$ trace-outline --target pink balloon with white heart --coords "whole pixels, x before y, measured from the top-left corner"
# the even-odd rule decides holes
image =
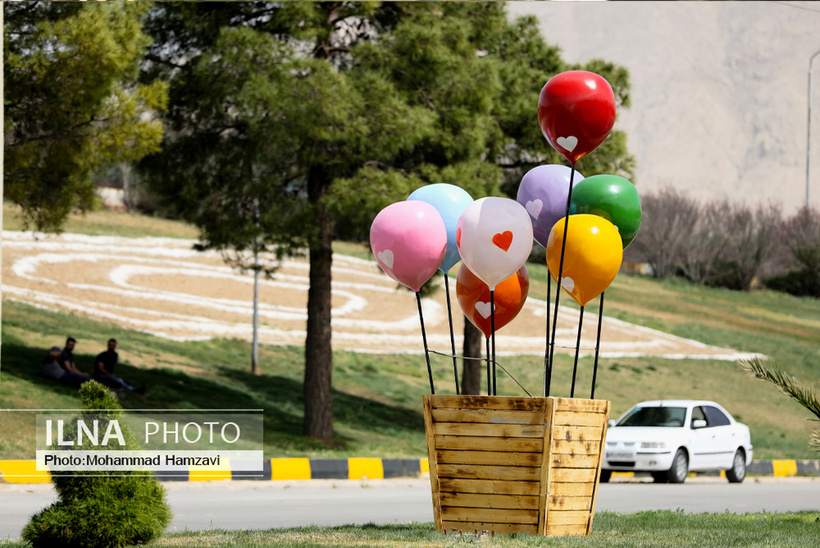
[[[447,243],[447,235],[444,222],[435,207],[423,201],[402,201],[390,205],[380,211],[371,225],[370,234],[371,249],[379,265],[388,276],[416,292],[435,274],[445,255]]]

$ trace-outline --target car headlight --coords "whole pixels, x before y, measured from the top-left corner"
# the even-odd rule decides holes
[[[642,442],[641,444],[641,448],[644,449],[662,449],[666,447],[666,443],[664,442]]]

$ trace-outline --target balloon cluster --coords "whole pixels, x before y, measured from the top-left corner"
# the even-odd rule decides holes
[[[371,248],[380,267],[393,279],[416,292],[427,354],[419,290],[440,269],[446,276],[459,260],[463,261],[457,276],[456,294],[463,313],[488,339],[517,316],[527,298],[530,280],[525,265],[534,241],[546,248],[547,264],[551,276],[582,308],[610,285],[620,268],[624,250],[635,237],[640,227],[641,205],[633,183],[615,175],[597,175],[585,178],[575,170],[576,162],[593,151],[608,137],[615,120],[615,98],[609,83],[599,75],[584,71],[567,71],[552,77],[542,89],[538,103],[538,122],[546,141],[572,165],[541,165],[524,174],[515,200],[491,196],[476,200],[458,186],[434,183],[417,189],[405,201],[392,204],[381,211],[373,221],[370,234]]]
[[[372,222],[370,234],[371,249],[380,267],[394,280],[418,293],[422,287],[439,269],[446,275],[458,261],[462,261],[456,288],[459,302],[467,318],[489,338],[492,333],[490,326],[491,314],[495,312],[495,328],[499,329],[514,318],[526,300],[529,278],[524,265],[532,249],[533,230],[528,213],[517,201],[505,198],[491,197],[475,200],[462,188],[449,184],[434,184],[417,189],[405,201],[392,204],[381,211]],[[493,311],[490,304],[491,290],[497,299]]]

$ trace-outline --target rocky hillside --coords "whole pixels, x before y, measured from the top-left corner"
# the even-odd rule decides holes
[[[776,200],[788,214],[806,203],[807,104],[808,60],[820,47],[820,4],[812,2],[514,2],[507,4],[510,15],[536,14],[547,42],[560,46],[567,62],[582,62],[598,57],[628,67],[632,81],[632,107],[620,113],[617,125],[628,133],[630,150],[638,157],[638,172],[634,181],[643,192],[671,185],[704,199],[725,197],[755,203]],[[820,208],[820,55],[814,62],[811,205]]]

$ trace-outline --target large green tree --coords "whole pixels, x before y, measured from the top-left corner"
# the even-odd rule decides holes
[[[145,6],[119,4],[30,2],[26,3],[4,3],[5,154],[4,173],[4,195],[22,207],[25,223],[44,231],[57,231],[73,208],[87,210],[93,203],[92,170],[108,163],[134,161],[157,149],[162,137],[162,124],[145,115],[164,107],[167,97],[165,83],[158,81],[137,85],[138,68],[149,39],[142,31],[140,18]]]
[[[509,24],[502,5],[493,3],[419,3],[377,4],[327,2],[313,3],[155,4],[148,26],[155,40],[144,75],[149,79],[161,76],[172,81],[163,150],[141,162],[155,189],[165,194],[181,214],[201,228],[201,247],[222,250],[240,264],[244,251],[262,248],[280,254],[307,251],[310,263],[304,392],[305,402],[304,434],[328,441],[332,440],[331,261],[333,237],[366,238],[371,221],[380,208],[403,198],[421,184],[444,182],[460,185],[478,197],[512,188],[526,168],[556,159],[541,136],[534,115],[538,92],[548,77],[565,68],[556,49],[544,44],[532,19]],[[621,149],[608,153],[612,170],[621,173],[631,167],[629,156]],[[626,74],[615,67],[601,65],[619,78],[618,97],[626,100]]]

